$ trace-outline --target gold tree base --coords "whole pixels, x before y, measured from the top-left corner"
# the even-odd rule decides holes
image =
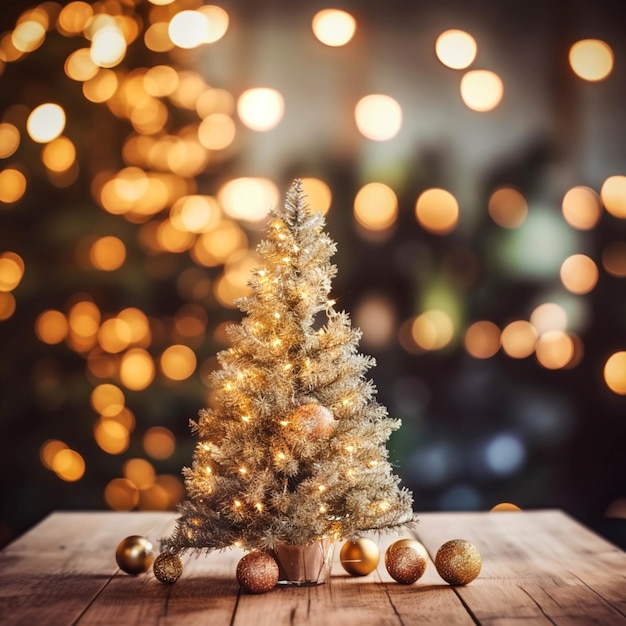
[[[294,545],[285,543],[277,544],[271,553],[279,567],[279,585],[309,586],[321,584],[327,581],[330,576],[334,543],[329,539],[324,539],[307,545]]]

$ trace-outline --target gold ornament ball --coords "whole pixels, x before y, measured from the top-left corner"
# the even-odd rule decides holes
[[[310,403],[302,405],[295,410],[292,416],[294,423],[301,429],[314,438],[326,438],[333,434],[336,424],[333,414],[329,409],[322,405],[314,403]]]
[[[389,545],[388,551],[392,550],[399,547],[410,547],[414,549],[421,555],[423,559],[427,562],[429,558],[428,553],[424,545],[419,541],[415,539],[407,538],[396,540],[390,547]]]
[[[340,562],[345,571],[353,576],[364,576],[375,570],[378,565],[380,558],[380,551],[377,544],[373,540],[366,538],[359,538],[354,541],[349,540],[344,543],[340,551]]]
[[[132,575],[136,575],[146,572],[152,564],[154,559],[153,548],[151,542],[144,537],[136,535],[132,535],[123,539],[118,545],[115,554],[116,561],[119,567],[125,572]]]
[[[236,569],[236,578],[242,588],[251,593],[264,593],[269,591],[274,588],[278,581],[279,573],[279,569],[277,564],[273,557],[266,553],[258,551],[247,553],[239,562]]]
[[[402,540],[390,546],[385,555],[385,565],[388,572],[395,581],[401,584],[412,584],[422,577],[426,569],[427,563],[426,559],[420,551],[408,543],[411,540]]]
[[[183,565],[181,560],[177,554],[161,553],[156,557],[153,567],[153,572],[155,576],[161,583],[168,584],[173,584],[179,579],[183,571]]]
[[[447,582],[452,585],[466,585],[475,579],[479,574],[482,566],[482,562],[480,553],[474,545],[468,541],[460,539],[453,539],[443,544],[439,549],[436,555],[435,562],[435,566],[440,576]]]

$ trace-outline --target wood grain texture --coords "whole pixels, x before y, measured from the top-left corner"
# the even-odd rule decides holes
[[[626,554],[557,510],[516,513],[422,513],[416,530],[399,536],[419,538],[431,556],[424,576],[414,585],[397,585],[383,566],[385,550],[398,536],[370,535],[380,546],[381,560],[377,570],[364,577],[350,577],[337,561],[340,545],[336,545],[331,581],[323,586],[276,589],[260,596],[240,591],[235,576],[236,565],[244,553],[239,550],[184,556],[184,574],[175,585],[161,585],[150,572],[134,577],[119,571],[113,554],[119,541],[130,534],[146,535],[154,544],[171,529],[176,515],[169,513],[55,513],[0,552],[0,625],[87,626],[100,624],[250,626],[309,625],[409,626],[413,624],[472,625],[626,625]],[[433,564],[436,551],[447,539],[463,538],[477,545],[484,563],[479,577],[466,587],[451,587],[439,577]]]

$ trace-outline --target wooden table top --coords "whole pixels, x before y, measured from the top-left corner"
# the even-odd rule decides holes
[[[236,566],[243,553],[237,550],[183,557],[184,573],[175,585],[163,585],[149,572],[134,577],[119,571],[113,554],[120,540],[132,534],[144,535],[155,543],[173,527],[174,513],[56,512],[0,552],[0,625],[40,626],[105,624],[247,626],[313,625],[406,626],[413,624],[461,625],[465,624],[626,625],[626,554],[558,510],[511,513],[423,513],[415,531],[402,533],[401,537],[416,536],[427,548],[432,559],[441,544],[453,538],[467,539],[480,549],[483,565],[479,577],[467,586],[452,587],[440,579],[431,559],[423,577],[412,585],[401,585],[390,579],[383,562],[384,551],[398,536],[371,536],[381,547],[381,562],[375,572],[363,577],[349,577],[340,566],[336,545],[331,581],[315,587],[278,587],[266,594],[255,595],[241,592],[235,577]]]

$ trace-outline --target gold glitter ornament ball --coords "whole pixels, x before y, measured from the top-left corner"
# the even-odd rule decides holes
[[[364,576],[375,570],[378,565],[380,558],[380,551],[377,544],[373,540],[366,538],[359,538],[354,541],[346,541],[343,545],[340,551],[340,562],[345,571],[352,576]]]
[[[168,584],[173,584],[179,579],[183,571],[183,565],[181,560],[178,555],[174,554],[162,553],[157,556],[153,566],[153,572],[155,576],[161,583]]]
[[[440,576],[447,582],[452,585],[465,585],[471,582],[479,575],[482,565],[482,561],[480,553],[474,545],[468,541],[460,539],[453,539],[443,544],[439,549],[436,555],[435,562],[435,566]]]
[[[407,538],[396,540],[388,549],[388,551],[394,549],[398,547],[410,547],[416,550],[423,558],[427,563],[429,558],[428,553],[424,545],[419,541],[415,539]]]
[[[146,572],[152,564],[154,559],[153,548],[152,544],[144,537],[137,535],[132,535],[123,539],[118,545],[115,554],[116,561],[119,567],[125,572],[132,575],[137,575]]]
[[[336,425],[333,414],[330,410],[321,404],[310,403],[302,405],[296,409],[292,415],[292,419],[295,425],[309,435],[317,439],[326,438],[333,434]]]
[[[279,573],[279,569],[277,564],[273,557],[266,553],[258,551],[247,553],[239,562],[236,571],[236,578],[242,588],[251,593],[264,593],[269,591],[275,587],[278,581]]]
[[[427,564],[427,560],[422,551],[410,544],[411,540],[400,540],[389,547],[385,555],[385,565],[388,572],[395,581],[401,584],[412,584],[422,577],[426,569]]]

